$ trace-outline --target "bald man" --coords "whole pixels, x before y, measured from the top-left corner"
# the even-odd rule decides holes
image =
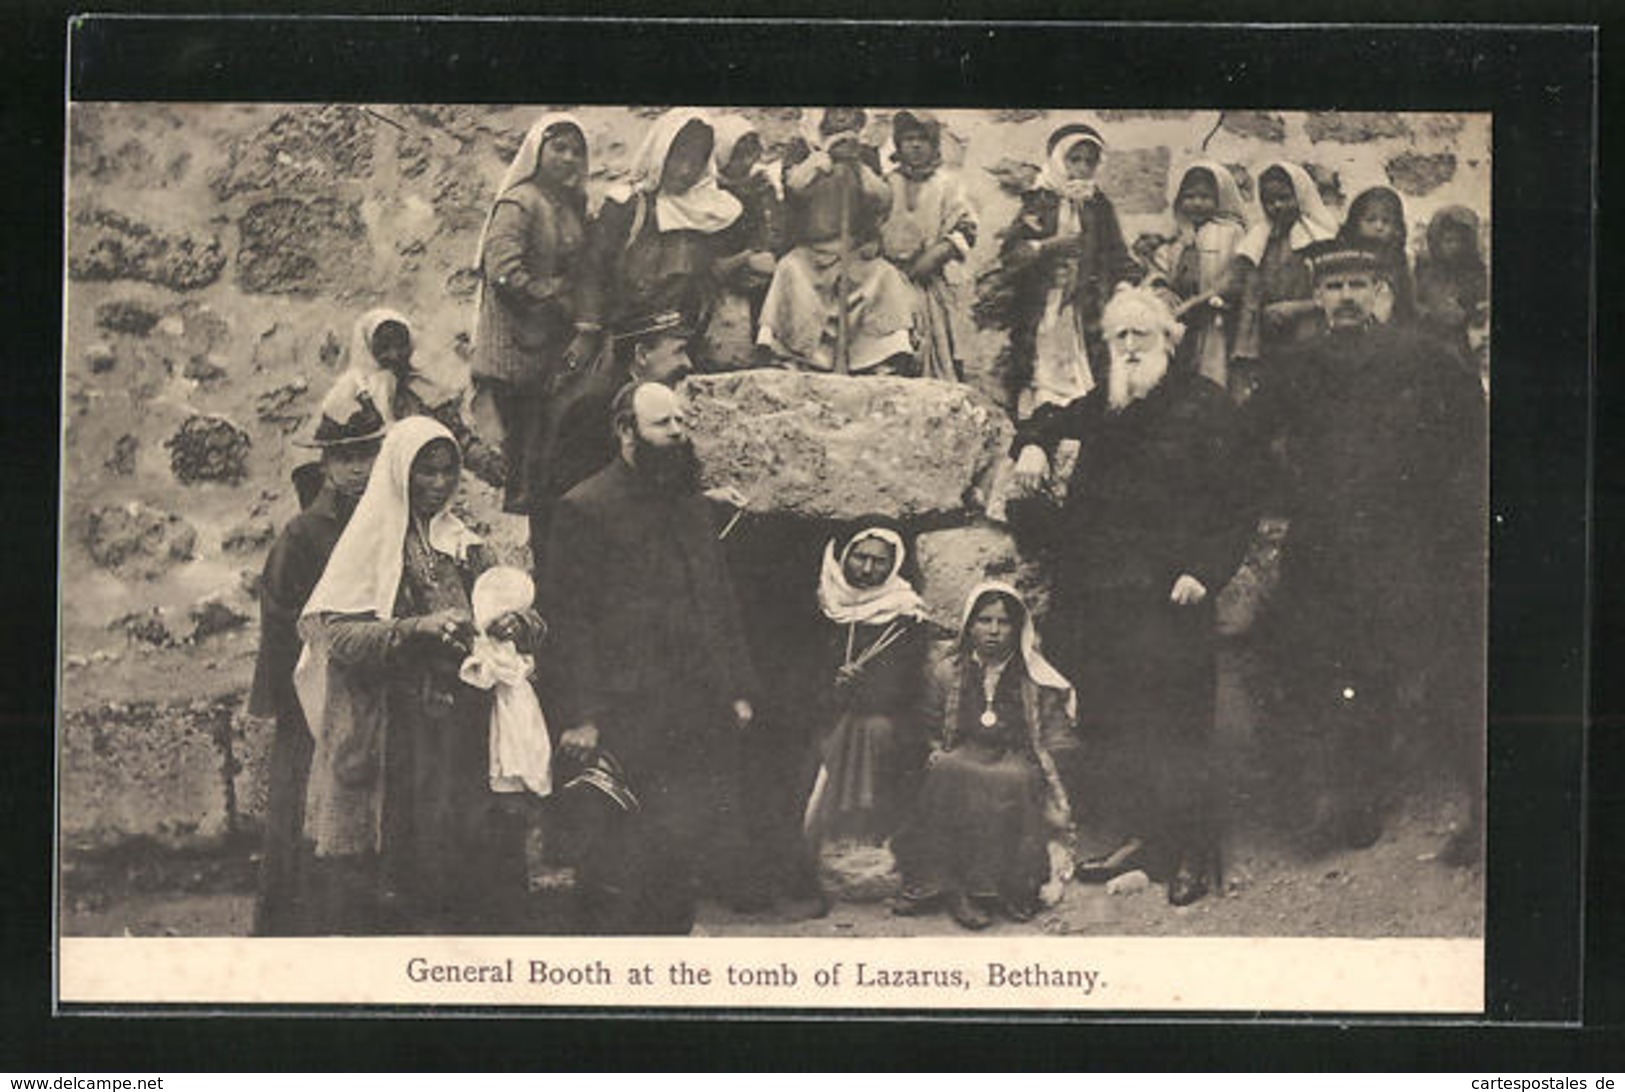
[[[561,696],[561,763],[587,763],[602,749],[619,761],[641,806],[604,837],[578,871],[584,929],[604,934],[686,934],[693,926],[697,860],[738,859],[741,847],[734,779],[740,734],[752,725],[755,684],[732,584],[718,543],[718,513],[698,489],[698,464],[686,434],[681,403],[670,387],[648,381],[627,384],[611,405],[618,458],[561,498],[552,521],[543,581],[544,610],[555,632],[568,681]]]

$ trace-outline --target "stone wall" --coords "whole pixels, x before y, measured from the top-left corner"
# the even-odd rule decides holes
[[[265,726],[217,712],[238,706],[252,670],[256,580],[271,538],[297,508],[287,475],[308,454],[290,444],[341,367],[354,316],[382,303],[403,309],[418,325],[418,360],[452,386],[465,381],[472,342],[475,241],[494,188],[539,106],[440,105],[103,104],[74,104],[69,123],[62,580],[64,828],[70,836],[103,840],[130,833],[205,838],[255,819],[262,799]],[[1101,177],[1131,237],[1168,230],[1167,178],[1200,151],[1251,176],[1272,158],[1306,161],[1337,208],[1366,185],[1391,183],[1406,195],[1413,241],[1434,209],[1453,202],[1489,212],[1490,126],[1487,116],[1184,111],[946,111],[949,165],[961,171],[981,211],[983,230],[969,262],[957,273],[967,291],[1017,206],[1011,189],[1036,170],[1048,131],[1069,120],[1096,123],[1110,146]],[[1013,576],[1036,591],[1042,582],[997,523],[983,518],[987,469],[1007,441],[1009,425],[987,399],[917,388],[917,397],[864,391],[813,399],[841,419],[810,430],[792,406],[776,423],[732,410],[714,385],[691,390],[710,476],[764,483],[757,506],[808,522],[807,538],[824,533],[819,521],[883,506],[920,518],[932,613],[945,626],[957,620],[956,589],[984,574]],[[619,179],[658,106],[577,110],[590,136],[592,202]],[[523,522],[499,514],[492,491],[469,478],[460,508],[509,558],[523,558]],[[750,109],[774,157],[804,120],[797,108]],[[992,393],[989,369],[1002,335],[976,334],[970,345],[971,386]],[[885,448],[886,420],[912,422],[906,446]],[[823,471],[790,460],[815,440]],[[869,136],[884,141],[887,112],[875,109]]]

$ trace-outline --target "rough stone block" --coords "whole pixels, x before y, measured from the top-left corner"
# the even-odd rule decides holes
[[[919,379],[845,377],[769,370],[690,377],[683,386],[690,428],[707,485],[733,484],[749,498],[754,510],[821,519],[845,519],[881,511],[905,519],[978,508],[992,471],[1011,439],[1012,426],[1003,411],[963,385]]]
[[[180,516],[151,508],[137,501],[123,506],[109,506],[91,512],[87,520],[85,542],[92,559],[99,565],[127,578],[152,579],[177,563],[192,559],[196,541],[196,530]]]
[[[263,825],[268,809],[270,754],[275,732],[275,721],[270,718],[254,717],[241,713],[233,718],[231,726],[231,760],[228,771],[233,787],[234,814],[238,822],[250,825]]]
[[[1267,111],[1245,110],[1230,110],[1223,112],[1221,124],[1226,131],[1242,137],[1278,143],[1284,141],[1286,133],[1285,119],[1279,114]]]
[[[247,432],[221,416],[195,415],[188,418],[165,444],[170,453],[172,471],[177,480],[186,484],[209,481],[237,484],[248,475],[247,463],[251,440]]]
[[[1036,562],[1023,558],[1011,533],[1001,526],[985,523],[922,533],[917,537],[916,547],[922,579],[920,590],[933,621],[947,632],[957,632],[968,593],[976,584],[989,579],[1001,580],[1016,586],[1037,618],[1048,612],[1049,581]]]
[[[225,748],[221,732],[229,725],[232,707],[241,697],[174,705],[110,703],[66,713],[62,720],[60,781],[62,829],[67,845],[78,847],[105,845],[135,836],[147,836],[178,846],[216,839],[228,833],[231,823],[224,772]]]
[[[225,251],[218,236],[163,230],[108,209],[88,209],[75,214],[69,236],[69,274],[73,279],[91,281],[135,280],[156,284],[180,291],[202,288],[217,280],[226,263]]]
[[[1390,112],[1327,111],[1310,114],[1306,121],[1306,132],[1314,143],[1327,141],[1347,144],[1364,143],[1379,139],[1410,136],[1411,129],[1402,116]]]
[[[1420,154],[1413,152],[1404,152],[1390,159],[1386,165],[1386,173],[1393,186],[1401,193],[1410,196],[1421,196],[1431,192],[1448,182],[1454,177],[1457,169],[1457,159],[1453,153]]]
[[[270,124],[231,143],[227,164],[210,182],[217,199],[224,201],[240,194],[271,192],[304,193],[331,187],[337,180],[366,178],[372,170],[376,122],[357,106],[329,105],[318,109],[296,108],[279,115]]]
[[[347,287],[367,248],[367,232],[357,205],[325,196],[307,200],[280,197],[251,206],[238,223],[241,242],[237,255],[237,281],[244,292],[275,294],[314,294],[322,290]]]
[[[1154,148],[1113,150],[1103,161],[1100,169],[1099,184],[1120,214],[1151,214],[1165,212],[1168,207],[1168,185],[1172,159],[1168,147]]]
[[[155,310],[142,303],[131,300],[114,300],[97,306],[95,316],[97,326],[108,331],[140,336],[149,333],[158,323],[160,316]]]

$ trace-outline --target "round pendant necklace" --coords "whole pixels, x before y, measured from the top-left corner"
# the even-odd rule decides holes
[[[980,718],[980,722],[984,727],[991,728],[997,724],[998,720],[997,714],[990,706],[984,710]]]

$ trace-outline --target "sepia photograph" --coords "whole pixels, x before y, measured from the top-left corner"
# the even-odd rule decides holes
[[[897,81],[826,97],[630,85],[487,101],[465,93],[360,95],[318,80],[310,97],[222,84],[218,96],[106,79],[66,104],[56,868],[57,995],[63,1005],[486,1006],[603,1011],[1487,1013],[1500,902],[1493,865],[1512,819],[1485,746],[1510,677],[1490,678],[1490,542],[1521,471],[1491,470],[1491,393],[1528,393],[1528,372],[1492,364],[1492,264],[1520,246],[1501,115],[1417,93],[1397,109],[1339,108],[1338,94],[1236,103],[1199,83],[1187,101],[1113,95],[899,94]]]

